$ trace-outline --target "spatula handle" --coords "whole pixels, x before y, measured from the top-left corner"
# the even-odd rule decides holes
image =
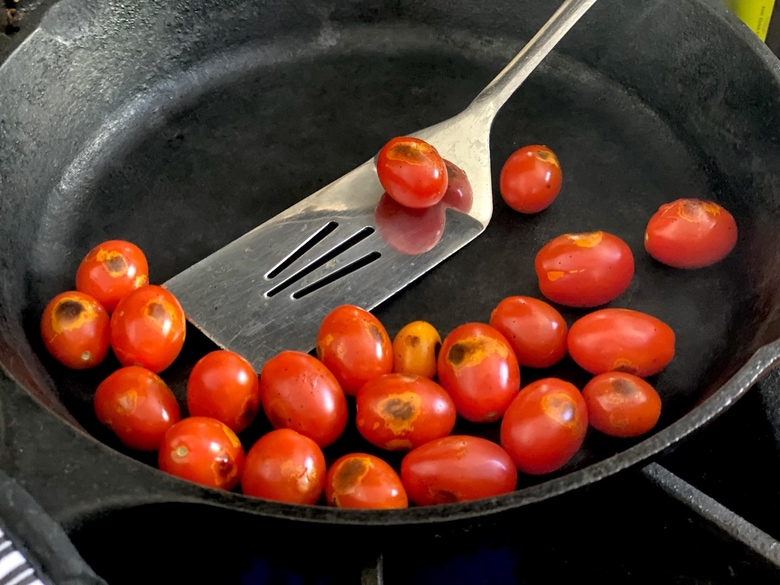
[[[537,33],[524,47],[473,101],[472,107],[484,108],[487,114],[492,118],[508,99],[537,67],[582,16],[595,4],[596,0],[565,0],[552,16]]]

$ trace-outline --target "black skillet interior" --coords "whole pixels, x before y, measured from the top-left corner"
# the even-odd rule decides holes
[[[389,137],[416,130],[461,111],[555,9],[557,1],[467,3],[458,1],[389,2],[375,1],[276,3],[159,3],[61,2],[44,21],[41,30],[6,63],[0,103],[17,103],[0,122],[3,251],[2,360],[9,373],[52,409],[118,451],[147,462],[155,460],[124,449],[94,418],[91,399],[97,383],[118,365],[113,358],[91,372],[70,372],[46,356],[37,332],[41,311],[52,295],[72,287],[76,267],[85,253],[101,240],[124,237],[147,251],[153,282],[160,283],[372,156]],[[635,252],[636,276],[628,291],[610,305],[647,311],[669,323],[677,334],[677,357],[654,381],[665,403],[658,435],[647,441],[610,440],[590,433],[581,452],[559,472],[543,478],[521,477],[519,493],[488,502],[450,506],[437,512],[435,518],[454,518],[511,507],[578,487],[650,456],[720,411],[746,388],[735,383],[719,390],[758,348],[780,336],[780,245],[780,185],[777,178],[780,86],[767,54],[719,8],[702,0],[602,0],[503,108],[495,122],[491,141],[494,180],[508,154],[522,145],[542,142],[559,154],[565,176],[561,196],[549,210],[531,218],[511,212],[496,193],[494,216],[484,235],[375,311],[392,335],[409,320],[428,319],[444,334],[465,321],[485,321],[502,297],[519,294],[539,296],[533,269],[533,256],[543,243],[564,232],[606,230],[623,238]],[[722,264],[698,271],[677,271],[657,264],[643,252],[643,227],[660,204],[681,197],[716,199],[733,212],[741,229],[738,247]],[[370,517],[281,507],[193,488],[144,466],[131,464],[132,478],[151,494],[186,494],[266,514],[334,521],[364,521]],[[213,346],[191,327],[182,358],[163,375],[183,402],[186,377],[195,360]],[[523,371],[523,381],[556,374],[582,386],[587,376],[569,361],[545,372]],[[326,452],[331,457],[349,450],[372,450],[355,432],[349,432]],[[431,519],[426,514],[409,511],[376,516],[380,523]],[[462,425],[459,429],[496,439],[498,426]],[[268,425],[260,420],[242,436],[247,447]],[[570,323],[584,312],[563,310]]]

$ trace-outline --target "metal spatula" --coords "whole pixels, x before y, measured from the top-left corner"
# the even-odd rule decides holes
[[[416,255],[391,244],[377,222],[376,212],[383,190],[377,178],[372,159],[164,283],[165,287],[179,299],[190,322],[218,345],[243,355],[259,371],[266,360],[284,349],[309,351],[314,345],[319,324],[328,312],[340,304],[354,304],[370,310],[473,240],[485,229],[492,215],[492,191],[489,140],[490,126],[498,110],[596,0],[566,0],[538,33],[461,114],[413,134],[434,145],[441,155],[464,171],[474,197],[468,212],[447,208],[443,231],[424,218],[409,217],[403,224],[405,239],[430,239],[423,229],[439,230],[434,234],[435,245]]]

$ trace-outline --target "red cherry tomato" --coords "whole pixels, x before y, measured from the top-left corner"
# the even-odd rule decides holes
[[[453,208],[463,213],[469,213],[473,205],[473,190],[465,172],[453,163],[445,159],[444,161],[447,172],[447,189],[441,201],[444,206]]]
[[[314,440],[321,448],[334,442],[341,434],[346,426],[348,416],[346,397],[334,375],[317,359],[305,353],[294,351],[284,351],[267,361],[262,369],[260,379],[260,398],[267,417],[275,428],[290,428]]]
[[[547,208],[557,197],[560,191],[562,183],[562,174],[560,164],[556,156],[548,147],[541,145],[529,145],[514,152],[503,165],[500,176],[499,189],[504,201],[513,209],[518,212],[530,214],[539,212]]]
[[[315,504],[323,492],[326,474],[326,465],[323,453],[314,441],[290,429],[280,429],[269,432],[259,439],[247,453],[241,483],[243,494],[276,501],[300,504]]]
[[[429,251],[437,245],[444,231],[446,218],[444,205],[439,204],[421,209],[417,209],[403,206],[390,197],[386,192],[381,198],[375,212],[375,219],[380,236],[393,248],[402,254],[413,255],[421,254]]]
[[[328,471],[325,486],[326,500],[329,505],[345,508],[380,509],[408,508],[408,499],[400,478],[390,465],[378,457],[364,453],[352,453],[344,456],[335,461]]]
[[[374,445],[391,451],[412,449],[430,441],[447,435],[451,432],[456,420],[455,406],[452,399],[442,387],[426,377],[401,374],[386,374],[367,382],[359,391],[356,398],[357,413],[356,417],[358,430],[364,438]]]
[[[438,374],[440,383],[452,397],[459,415],[472,422],[488,422],[499,420],[519,390],[520,382],[520,370],[512,348],[504,336],[492,327],[479,323],[468,323],[455,328],[444,340],[438,359]]]
[[[576,321],[570,329],[567,342],[570,355],[583,369],[595,375],[611,371],[621,371],[630,373],[642,378],[656,374],[663,370],[673,358],[675,353],[675,335],[672,329],[662,321],[650,315],[629,309],[605,309],[588,314]]]
[[[414,208],[423,208],[433,206],[441,200],[447,190],[447,172],[444,161],[433,146],[422,140],[411,137],[397,137],[390,140],[380,151],[376,159],[376,167],[379,180],[388,195],[404,206]]]
[[[727,256],[736,245],[738,233],[737,225],[733,217],[726,209],[714,202],[688,198],[662,205],[649,221],[645,234],[645,247],[647,252],[658,261],[673,267],[691,269],[705,267],[718,262]]]
[[[215,419],[204,417],[190,417],[179,421],[167,431],[160,446],[158,463],[161,470],[181,478],[210,487],[227,490],[231,490],[240,481],[243,470],[245,456],[243,448],[237,436],[228,426]]]
[[[393,372],[432,378],[437,374],[437,359],[441,344],[440,335],[433,325],[424,321],[415,321],[406,325],[401,329],[393,340],[394,362]]]
[[[167,430],[180,420],[179,406],[173,393],[161,378],[149,370],[136,366],[130,366],[119,369],[105,379],[98,387],[94,397],[94,407],[98,420],[112,429],[122,443],[131,448],[146,451],[154,451],[158,449]]]
[[[565,356],[567,349],[566,342],[568,327],[562,315],[554,308],[543,301],[529,297],[513,296],[502,300],[491,314],[490,325],[496,329],[506,337],[513,349],[520,366],[526,366],[536,368],[546,368],[555,364]]]
[[[206,355],[196,363],[188,379],[187,386],[187,404],[190,415],[214,418],[224,423],[236,433],[243,431],[254,419],[258,411],[260,400],[257,374],[249,362],[234,352],[223,350],[217,350]]]
[[[458,502],[496,496],[513,491],[516,487],[517,477],[516,466],[507,452],[497,444],[479,437],[453,435],[433,441],[415,449],[406,455],[401,464],[401,478],[410,500],[417,505],[432,505]]]
[[[537,254],[535,260],[535,268],[541,292],[549,300],[562,305],[574,307],[593,307],[605,304],[616,298],[628,288],[634,273],[634,258],[628,245],[619,238],[606,232],[593,232],[562,235],[548,242]]]
[[[108,352],[110,333],[110,323],[108,313],[97,300],[86,294],[76,291],[69,291],[58,295],[48,304],[43,313],[41,321],[41,335],[47,351],[60,362],[69,368],[81,370],[93,367],[102,362]]]
[[[584,388],[582,394],[587,406],[590,425],[601,432],[614,437],[634,437],[644,434],[653,428],[659,419],[661,411],[661,400],[655,389],[643,379],[624,372],[611,372],[595,376]]]
[[[111,347],[122,365],[140,365],[154,372],[159,373],[170,365],[180,353],[185,339],[185,316],[180,304],[171,293],[159,286],[147,285],[133,291],[121,300],[111,317]]]
[[[579,449],[584,439],[588,425],[588,416],[586,404],[579,390],[570,383],[554,378],[547,378],[535,382],[522,389],[507,410],[501,425],[501,444],[514,461],[520,471],[534,475],[550,473],[562,467]]]
[[[102,304],[108,312],[113,312],[120,300],[134,290],[148,283],[148,269],[147,260],[140,248],[129,242],[121,240],[111,240],[102,243],[91,250],[82,261],[77,270],[76,277],[76,289],[94,297]]]
[[[334,375],[347,395],[354,396],[362,385],[370,379],[391,372],[393,367],[393,353],[391,341],[386,330],[376,317],[367,311],[352,305],[342,305],[331,311],[322,322],[319,329],[316,344],[317,356]]]

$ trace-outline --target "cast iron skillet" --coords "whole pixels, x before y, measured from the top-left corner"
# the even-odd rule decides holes
[[[429,125],[460,111],[553,12],[558,0],[492,0],[483,4],[458,0],[242,1],[63,0],[52,9],[35,32],[0,69],[0,223],[1,267],[0,359],[7,375],[2,385],[18,384],[52,413],[41,426],[66,426],[68,440],[46,443],[5,408],[2,462],[65,525],[97,512],[155,502],[201,502],[269,517],[346,524],[405,524],[468,519],[516,508],[578,488],[646,460],[721,413],[779,358],[780,349],[780,197],[780,66],[769,52],[715,2],[700,0],[601,0],[502,110],[493,128],[494,179],[507,155],[522,144],[545,143],[559,154],[566,179],[559,201],[539,216],[523,217],[508,210],[497,197],[494,217],[485,234],[376,312],[392,334],[411,319],[428,319],[445,334],[461,322],[486,320],[499,299],[512,294],[537,295],[532,257],[542,244],[560,233],[601,229],[622,236],[635,252],[637,271],[632,286],[611,305],[646,311],[668,322],[676,330],[678,353],[671,366],[655,380],[665,405],[656,433],[630,443],[589,435],[583,449],[564,469],[548,477],[522,479],[518,491],[502,497],[461,504],[379,513],[283,505],[206,489],[164,475],[126,451],[95,421],[90,400],[98,382],[118,365],[113,359],[91,373],[70,373],[45,355],[37,332],[41,311],[52,295],[72,287],[76,266],[89,248],[104,239],[125,237],[148,252],[152,281],[160,283],[368,158],[390,137]],[[676,271],[655,263],[642,250],[645,222],[661,203],[683,196],[716,199],[734,214],[741,230],[737,248],[722,264],[698,271]],[[197,357],[212,347],[191,328],[183,356],[165,376],[182,400],[187,373]],[[369,448],[353,434],[347,433],[327,454]],[[567,363],[554,372],[581,386],[586,377]],[[259,422],[243,438],[247,446],[266,428]],[[524,383],[551,373],[524,371]],[[566,311],[570,322],[582,313]],[[482,433],[494,437],[497,426]]]

